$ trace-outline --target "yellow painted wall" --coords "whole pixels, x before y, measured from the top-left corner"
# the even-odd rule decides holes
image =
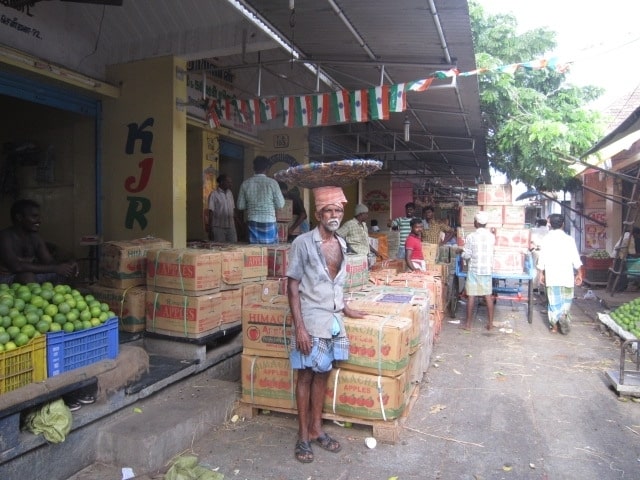
[[[187,240],[207,240],[208,236],[205,226],[207,211],[207,203],[209,195],[216,186],[216,179],[219,173],[218,158],[219,145],[217,133],[209,129],[190,125],[187,134]]]
[[[104,145],[102,187],[105,194],[103,199],[104,227],[104,240],[132,239],[150,235],[170,240],[177,249],[186,246],[187,220],[187,163],[186,116],[185,109],[176,105],[176,100],[187,101],[185,78],[179,79],[176,73],[177,69],[186,70],[185,61],[172,57],[162,57],[107,67],[107,78],[109,82],[120,86],[122,95],[116,100],[107,99],[104,103]]]

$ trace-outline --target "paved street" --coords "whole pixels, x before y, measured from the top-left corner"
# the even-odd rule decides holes
[[[597,311],[603,311],[602,300],[582,300],[582,288],[573,308],[573,329],[568,336],[549,333],[540,305],[535,305],[533,323],[528,325],[522,304],[516,307],[500,302],[496,311],[496,329],[490,333],[485,330],[486,310],[481,307],[470,333],[462,330],[447,317],[420,390],[420,394],[401,432],[401,440],[397,445],[378,444],[375,449],[366,448],[364,439],[371,434],[371,428],[357,425],[347,429],[330,423],[326,429],[343,442],[343,450],[335,455],[315,447],[315,461],[307,465],[300,464],[292,457],[297,428],[295,416],[274,413],[211,428],[209,433],[184,453],[197,454],[201,463],[216,469],[228,479],[273,480],[348,480],[400,479],[634,479],[640,477],[640,404],[622,400],[609,388],[604,371],[618,368],[619,348],[617,339],[606,334],[594,319]],[[620,303],[636,296],[630,292],[608,299]],[[77,476],[77,480],[117,477]]]

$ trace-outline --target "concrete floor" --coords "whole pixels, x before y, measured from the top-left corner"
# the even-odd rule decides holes
[[[577,289],[573,309],[573,328],[568,336],[549,333],[541,303],[535,306],[532,324],[527,323],[524,307],[498,303],[495,323],[505,325],[505,330],[485,331],[486,309],[480,308],[471,332],[462,331],[447,317],[431,358],[431,365],[421,384],[420,393],[401,431],[401,440],[397,445],[378,444],[375,449],[366,448],[364,439],[371,435],[371,428],[355,424],[349,429],[327,422],[326,429],[343,443],[343,450],[335,455],[315,447],[315,462],[303,466],[292,457],[297,428],[296,418],[291,415],[272,413],[210,427],[201,439],[190,444],[183,453],[197,455],[200,463],[215,469],[227,479],[270,480],[306,480],[335,479],[348,480],[397,479],[640,479],[640,404],[618,396],[610,387],[604,372],[619,367],[619,338],[610,335],[596,319],[597,311],[604,312],[607,304],[616,306],[639,295],[633,290],[611,297],[602,290],[594,289],[595,299],[583,300],[586,289]],[[74,476],[73,480],[121,479],[121,465],[97,464]],[[159,472],[136,472],[140,478],[162,478]],[[460,319],[465,315],[462,308],[457,312]]]

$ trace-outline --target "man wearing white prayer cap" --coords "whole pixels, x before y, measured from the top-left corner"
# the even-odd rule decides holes
[[[297,370],[296,391],[299,430],[293,456],[302,463],[311,463],[314,459],[313,445],[335,454],[341,450],[341,444],[322,429],[322,410],[328,379],[334,360],[348,360],[349,344],[344,325],[343,315],[355,318],[362,318],[364,314],[349,308],[344,301],[343,291],[346,278],[346,262],[345,257],[347,248],[345,240],[336,234],[344,215],[344,205],[347,201],[340,187],[327,186],[313,189],[316,210],[315,215],[318,226],[309,232],[301,234],[292,242],[289,254],[289,263],[286,274],[288,278],[288,297],[293,323],[293,330],[290,354],[291,367]]]
[[[468,261],[468,271],[465,286],[465,290],[468,297],[465,323],[462,327],[467,330],[471,330],[471,325],[476,296],[484,296],[487,304],[488,315],[487,330],[491,329],[493,325],[494,307],[492,292],[492,271],[494,252],[495,236],[486,228],[489,218],[488,211],[478,211],[474,218],[475,231],[466,236],[464,247],[462,251],[462,257]]]

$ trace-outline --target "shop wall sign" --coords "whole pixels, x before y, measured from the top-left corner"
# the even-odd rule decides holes
[[[130,155],[132,159],[140,153],[144,156],[152,154],[153,134],[151,129],[154,124],[154,117],[149,117],[141,123],[128,123],[128,128],[125,149],[125,154]],[[137,222],[142,231],[147,227],[148,221],[146,215],[151,209],[151,201],[146,197],[138,195],[127,195],[128,206],[125,218],[125,228],[131,230]],[[127,192],[133,194],[140,194],[147,188],[152,172],[154,160],[153,156],[148,156],[140,160],[138,164],[139,171],[137,176],[131,175],[124,180],[124,187]]]

